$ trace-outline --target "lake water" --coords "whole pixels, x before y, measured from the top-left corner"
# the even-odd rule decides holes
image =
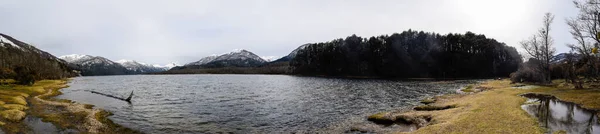
[[[403,81],[302,77],[282,75],[132,75],[122,76],[76,77],[69,83],[70,87],[61,90],[64,94],[56,98],[73,100],[77,102],[92,104],[115,114],[109,118],[117,123],[133,129],[148,133],[283,133],[298,132],[302,133],[331,132],[341,133],[347,131],[350,126],[341,124],[348,124],[366,122],[366,116],[383,111],[418,105],[419,101],[425,97],[443,94],[452,93],[463,86],[476,82],[471,80],[438,82],[432,81]],[[117,96],[127,96],[133,90],[134,94],[131,104],[120,100],[90,93],[94,91]]]

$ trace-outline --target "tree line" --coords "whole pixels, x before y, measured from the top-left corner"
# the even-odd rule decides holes
[[[290,69],[293,74],[308,75],[347,76],[362,76],[392,78],[477,78],[506,77],[517,69],[522,61],[520,56],[516,49],[493,39],[488,38],[484,35],[467,32],[463,34],[449,34],[443,35],[420,31],[409,30],[404,32],[365,38],[353,35],[343,39],[337,39],[327,42],[307,44],[305,48],[300,50],[294,59],[290,60]]]

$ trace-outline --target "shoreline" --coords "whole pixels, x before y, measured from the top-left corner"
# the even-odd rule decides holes
[[[600,115],[600,104],[597,100],[600,96],[600,90],[591,88],[577,90],[568,88],[568,86],[559,86],[562,84],[556,84],[552,86],[541,86],[525,84],[527,87],[514,87],[521,84],[512,84],[507,80],[489,80],[472,86],[474,92],[470,92],[459,94],[447,94],[424,100],[423,105],[415,107],[411,110],[407,111],[389,111],[377,113],[367,117],[373,122],[380,122],[374,124],[391,123],[400,123],[418,125],[417,129],[413,131],[395,133],[529,133],[533,134],[540,133],[546,133],[546,128],[541,127],[537,118],[530,115],[520,107],[526,103],[526,98],[519,95],[529,93],[551,95],[562,101],[574,103],[586,109],[596,111],[596,115]],[[355,130],[358,131],[368,132],[370,130]]]
[[[70,131],[94,133],[141,133],[136,131],[119,125],[112,122],[108,117],[111,113],[98,108],[93,108],[94,105],[77,103],[70,100],[58,99],[52,98],[61,94],[60,90],[64,88],[68,87],[68,80],[44,80],[36,82],[33,86],[11,85],[4,85],[0,93],[8,94],[7,90],[11,90],[10,93],[15,94],[20,94],[25,103],[21,103],[21,108],[16,110],[21,110],[21,112],[14,112],[23,116],[9,120],[5,118],[0,119],[0,122],[5,122],[1,126],[2,130],[7,133],[29,133],[33,132],[28,124],[24,123],[23,119],[28,116],[32,116],[36,118],[40,118],[42,122],[52,123],[58,130],[63,131],[68,130]],[[20,105],[18,104],[12,104],[14,102],[10,102],[11,104],[3,104],[6,105]],[[4,96],[4,98],[11,98],[11,96]],[[12,109],[9,111],[16,111]]]

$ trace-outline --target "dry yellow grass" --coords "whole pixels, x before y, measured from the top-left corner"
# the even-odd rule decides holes
[[[562,100],[577,103],[588,109],[600,110],[600,101],[597,100],[600,98],[600,89],[579,89],[579,90],[568,88],[568,84],[560,83],[554,85],[563,85],[558,87],[538,86],[531,86],[531,88],[513,88],[508,80],[494,80],[485,82],[479,86],[487,90],[475,94],[461,95],[448,95],[436,97],[437,102],[433,104],[438,106],[449,105],[456,105],[457,107],[452,109],[432,111],[411,111],[403,113],[378,113],[372,117],[376,117],[405,116],[417,117],[415,116],[431,116],[432,119],[428,126],[419,129],[410,133],[423,133],[427,134],[438,133],[442,134],[453,133],[525,133],[529,134],[544,133],[544,129],[540,127],[536,119],[525,112],[521,107],[525,102],[525,98],[519,96],[520,94],[529,93],[550,94]]]
[[[25,112],[19,110],[13,109],[8,110],[0,111],[0,117],[1,117],[9,121],[16,122],[18,122],[25,118],[26,114]]]
[[[453,133],[521,133],[534,134],[543,133],[543,129],[539,127],[536,119],[526,113],[520,106],[525,102],[525,98],[517,96],[528,91],[512,88],[507,80],[499,81],[495,80],[484,83],[480,86],[492,89],[486,91],[468,95],[449,95],[435,98],[439,101],[433,104],[444,106],[454,105],[458,107],[452,109],[433,111],[412,111],[399,114],[405,116],[431,116],[432,119],[429,125],[409,133],[423,133],[427,134],[438,133],[442,134]]]
[[[0,105],[2,108],[7,109],[13,109],[23,111],[29,109],[28,107],[23,105],[17,104],[2,104],[4,105]]]
[[[7,123],[1,121],[8,121],[8,123],[15,122],[17,124],[26,117],[27,113],[23,111],[27,109],[28,111],[29,107],[27,107],[28,103],[26,99],[34,94],[38,94],[43,93],[44,88],[46,88],[62,84],[65,82],[58,80],[48,80],[40,81],[31,86],[17,85],[11,83],[10,80],[2,80],[4,81],[8,81],[9,84],[0,85],[0,123],[3,127]],[[15,124],[10,125],[15,127]]]

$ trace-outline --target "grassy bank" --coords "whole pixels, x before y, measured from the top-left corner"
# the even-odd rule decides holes
[[[408,133],[424,133],[426,134],[435,133],[526,133],[531,134],[544,133],[544,129],[540,127],[536,119],[520,108],[525,103],[526,99],[518,95],[527,93],[550,94],[562,100],[579,104],[585,108],[597,110],[600,110],[600,101],[596,100],[600,97],[600,90],[591,88],[578,90],[572,89],[567,86],[559,86],[562,84],[556,84],[552,86],[534,86],[530,85],[522,87],[516,87],[507,80],[492,80],[470,87],[472,89],[484,89],[478,93],[464,94],[455,94],[433,97],[435,101],[427,100],[427,102],[434,102],[425,106],[419,106],[414,109],[407,112],[385,112],[376,114],[369,117],[369,120],[373,120],[381,122],[399,122],[420,123],[416,125],[423,126],[415,131]],[[427,119],[427,122],[419,122],[412,121],[410,120]]]
[[[70,129],[85,133],[138,133],[130,129],[122,127],[114,123],[107,118],[111,114],[101,109],[93,109],[91,105],[75,103],[67,100],[60,100],[51,98],[61,94],[60,89],[67,87],[67,80],[44,80],[37,82],[31,86],[16,85],[11,83],[3,83],[0,87],[0,126],[5,133],[30,133],[33,131],[22,120],[27,116],[32,116],[40,118],[45,122],[50,122],[62,130]]]

